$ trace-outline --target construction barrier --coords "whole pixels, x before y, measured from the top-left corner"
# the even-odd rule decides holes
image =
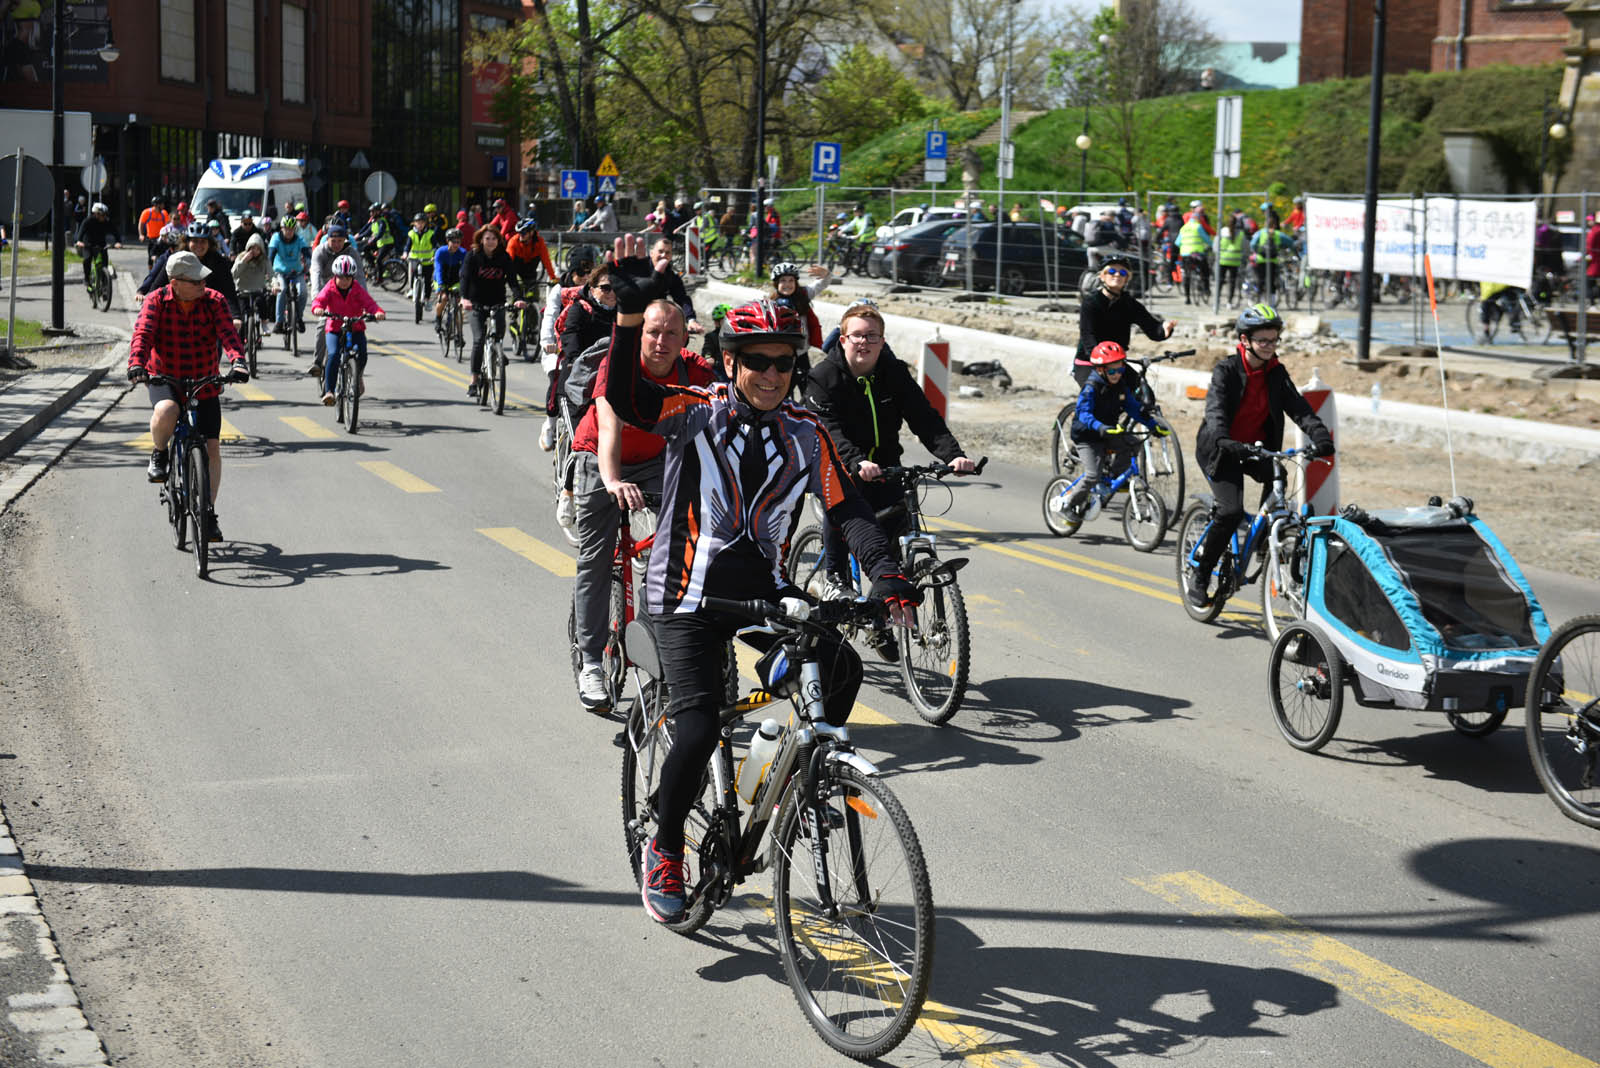
[[[1337,455],[1307,463],[1304,468],[1304,485],[1301,496],[1303,501],[1309,502],[1311,514],[1334,514],[1339,509],[1339,493]],[[1318,369],[1314,367],[1310,381],[1300,389],[1302,394],[1337,442],[1338,424],[1334,394],[1332,388],[1320,380]],[[1307,448],[1311,443],[1305,434],[1296,427],[1297,449]]]
[[[942,418],[947,414],[950,349],[950,343],[942,338],[936,328],[935,336],[924,343],[916,371],[925,394],[933,408]]]
[[[690,222],[684,230],[685,235],[685,276],[696,276],[702,273],[701,264],[703,253],[703,247],[699,224],[697,219]]]

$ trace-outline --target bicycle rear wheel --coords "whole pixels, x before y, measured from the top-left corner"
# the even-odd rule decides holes
[[[1179,522],[1177,530],[1177,551],[1175,557],[1179,598],[1187,614],[1193,619],[1200,622],[1210,622],[1220,614],[1226,599],[1222,596],[1220,587],[1214,591],[1210,601],[1205,607],[1198,607],[1190,603],[1185,591],[1189,573],[1193,570],[1192,561],[1210,521],[1210,508],[1208,504],[1198,501],[1190,505]]]
[[[508,367],[508,359],[501,344],[497,342],[491,346],[491,356],[494,394],[493,403],[495,415],[503,414],[506,398]]]
[[[1545,792],[1566,817],[1590,827],[1600,829],[1600,774],[1596,774],[1600,756],[1600,614],[1574,618],[1556,630],[1544,644],[1530,674],[1525,715],[1525,733],[1531,761]]]
[[[658,823],[657,802],[662,767],[670,751],[675,727],[673,719],[666,714],[667,689],[660,680],[646,680],[627,718],[622,744],[621,798],[625,845],[636,886],[642,888],[641,847],[655,835]],[[703,776],[696,800],[684,825],[684,883],[689,895],[682,921],[664,926],[677,933],[688,935],[703,926],[713,910],[710,898],[694,893],[693,863],[697,863],[711,823],[709,776]]]
[[[948,721],[959,708],[967,686],[970,667],[970,631],[963,598],[957,583],[953,579],[942,585],[925,585],[919,580],[925,598],[916,611],[917,626],[896,628],[900,648],[900,670],[910,703],[920,716],[929,723],[940,725]],[[929,556],[908,567],[908,572],[915,572],[937,563]]]
[[[1054,420],[1051,431],[1051,446],[1053,470],[1058,474],[1074,478],[1078,475],[1079,460],[1074,443],[1070,440],[1071,424],[1075,414],[1076,403],[1069,403],[1059,410]]]
[[[1160,496],[1166,507],[1169,525],[1180,517],[1185,496],[1186,478],[1182,448],[1169,422],[1163,416],[1156,416],[1156,422],[1169,431],[1169,435],[1147,437],[1141,448],[1140,468],[1149,487]]]
[[[1269,700],[1276,725],[1285,739],[1294,747],[1306,752],[1317,752],[1334,736],[1341,714],[1343,693],[1341,657],[1322,630],[1307,621],[1297,621],[1286,625],[1274,642],[1269,656],[1268,677]]]
[[[927,997],[934,952],[934,906],[926,864],[910,819],[885,782],[846,766],[824,763],[817,815],[810,815],[799,775],[786,792],[774,836],[773,907],[785,974],[806,1019],[832,1049],[858,1060],[872,1060],[896,1048],[914,1024]],[[827,909],[813,858],[826,858],[833,910]],[[823,838],[813,846],[810,824]]]
[[[110,273],[103,266],[96,272],[96,302],[100,308],[106,311],[110,311],[112,296],[112,287]]]
[[[624,632],[626,624],[626,603],[620,572],[614,569],[610,588],[607,635],[601,658],[601,665],[605,676],[610,708],[614,710],[619,707],[625,688],[627,663],[624,642]],[[571,665],[575,684],[580,681],[583,664],[577,633],[576,610],[575,602],[569,609],[567,632],[569,641]]]
[[[186,449],[185,463],[187,468],[186,482],[189,496],[188,511],[192,548],[197,576],[203,580],[207,577],[209,569],[209,541],[207,535],[211,510],[210,493],[210,481],[206,447],[202,444]]]

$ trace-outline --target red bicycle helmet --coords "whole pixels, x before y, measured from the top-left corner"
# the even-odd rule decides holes
[[[798,355],[807,349],[805,328],[798,313],[792,307],[767,300],[758,300],[736,306],[728,311],[721,328],[721,346],[724,351],[735,352],[747,345],[772,342],[778,342],[791,346]]]
[[[1103,341],[1096,345],[1089,355],[1089,363],[1097,367],[1124,362],[1126,358],[1126,352],[1122,345],[1113,341]]]

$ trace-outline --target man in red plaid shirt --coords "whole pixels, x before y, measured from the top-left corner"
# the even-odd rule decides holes
[[[233,325],[227,299],[203,284],[209,271],[191,252],[176,252],[167,261],[169,284],[145,296],[136,322],[129,355],[128,379],[135,384],[145,381],[153,407],[150,429],[154,447],[147,470],[149,482],[165,483],[169,474],[167,449],[181,414],[179,395],[171,384],[149,384],[151,374],[176,379],[208,377],[217,373],[219,344],[230,359],[229,381],[244,382],[249,377],[242,343]],[[206,443],[213,505],[221,482],[220,431],[221,425],[220,386],[207,384],[197,392],[196,423]],[[207,540],[217,542],[223,539],[213,511]]]

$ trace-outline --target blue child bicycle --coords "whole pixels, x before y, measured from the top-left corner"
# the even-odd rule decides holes
[[[1113,481],[1102,476],[1091,489],[1087,502],[1071,504],[1072,494],[1086,476],[1080,473],[1057,475],[1047,485],[1041,502],[1046,527],[1057,537],[1070,537],[1083,523],[1096,518],[1117,492],[1128,490],[1122,517],[1124,536],[1134,550],[1150,553],[1161,544],[1168,524],[1168,508],[1162,496],[1151,489],[1143,474],[1139,460],[1145,442],[1151,432],[1137,425],[1118,435],[1127,444],[1114,446],[1117,452],[1128,452],[1128,465]],[[1081,467],[1074,465],[1074,471],[1081,471]]]

